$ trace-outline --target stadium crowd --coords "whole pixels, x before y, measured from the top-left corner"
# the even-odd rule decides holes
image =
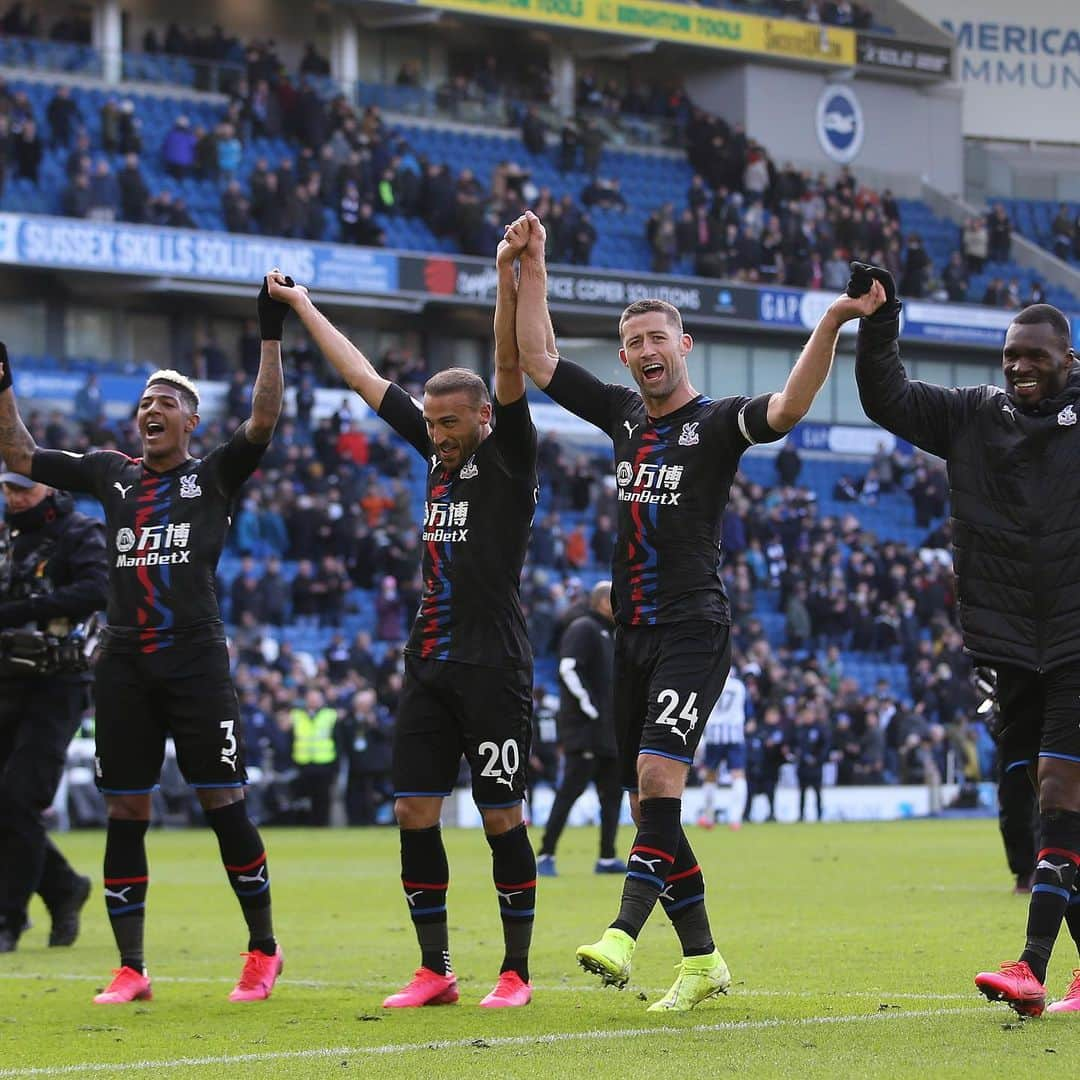
[[[1080,210],[1065,203],[1061,203],[1050,225],[1050,233],[1047,245],[1060,259],[1080,261]]]
[[[92,36],[91,20],[85,10],[73,4],[65,14],[51,22],[46,30],[41,13],[20,0],[15,0],[0,17],[0,36],[17,38],[47,38],[52,41],[82,44],[89,44]]]
[[[622,85],[584,68],[576,88],[577,113],[556,131],[549,130],[550,72],[541,60],[510,72],[492,56],[459,61],[437,96],[449,114],[464,100],[506,99],[522,140],[522,161],[504,160],[488,176],[419,154],[373,105],[353,107],[328,79],[329,62],[309,42],[297,70],[289,71],[272,40],[243,43],[215,27],[206,33],[188,33],[172,24],[161,34],[148,29],[144,50],[197,56],[234,65],[228,104],[214,125],[195,124],[179,112],[160,143],[147,138],[133,100],[113,97],[102,106],[97,145],[86,132],[86,119],[67,87],[58,87],[42,118],[24,95],[0,85],[0,139],[4,171],[36,183],[46,146],[65,148],[68,181],[59,206],[66,216],[188,227],[196,224],[180,193],[149,188],[140,155],[159,154],[162,169],[176,181],[189,177],[218,182],[222,220],[227,230],[377,246],[386,244],[385,221],[394,215],[421,220],[437,238],[450,238],[464,253],[485,254],[497,243],[500,222],[529,205],[548,223],[549,259],[587,266],[597,239],[596,210],[648,212],[644,238],[653,270],[832,290],[843,287],[852,257],[887,267],[910,299],[973,300],[1011,309],[1041,300],[1041,285],[1023,293],[1017,280],[993,279],[980,297],[971,295],[969,279],[989,262],[1009,260],[1011,223],[1003,207],[968,222],[948,263],[936,267],[917,232],[902,230],[898,203],[890,190],[873,191],[845,167],[833,178],[778,163],[748,131],[693,105],[678,81],[651,84],[632,78]],[[682,200],[631,208],[604,156],[613,120],[627,117],[658,117],[676,133],[696,174]],[[530,156],[551,154],[567,180],[563,191],[537,185],[531,177]],[[250,154],[253,139],[286,139],[292,150],[278,160]],[[399,86],[414,85],[420,79],[418,62],[404,61],[396,79]]]
[[[993,773],[993,747],[975,708],[972,674],[956,626],[943,471],[928,459],[880,452],[863,472],[841,477],[832,493],[799,486],[800,458],[789,448],[776,458],[776,483],[766,487],[738,475],[722,528],[734,628],[733,668],[747,683],[750,792],[773,797],[782,765],[833,762],[837,784],[939,783],[947,776],[950,751],[959,779],[975,781]],[[310,395],[300,392],[295,413],[283,421],[258,473],[245,488],[228,543],[239,570],[218,588],[231,633],[237,685],[248,726],[251,760],[270,777],[263,814],[290,821],[326,821],[326,800],[311,798],[311,784],[329,786],[341,772],[349,822],[389,821],[389,752],[395,706],[401,689],[402,647],[421,592],[415,523],[418,494],[409,453],[393,435],[359,426],[353,398],[343,397],[334,415],[313,420]],[[582,610],[589,586],[608,567],[614,542],[615,491],[607,452],[544,436],[539,455],[543,491],[522,583],[523,607],[537,657],[554,657],[562,629]],[[44,445],[103,446],[138,453],[130,425],[105,423],[93,391],[81,395],[76,419],[33,413],[28,423]],[[881,542],[859,524],[858,510],[894,492],[907,493],[926,536],[917,550],[899,542]],[[295,709],[333,710],[335,754],[332,770],[293,760],[291,731]],[[191,449],[196,455],[220,440],[247,408],[248,380],[239,367],[221,416],[205,420]],[[551,715],[554,674],[540,666],[534,779],[554,781],[558,758],[540,723]],[[845,657],[867,653],[903,666],[907,687],[883,679],[872,689],[845,672]],[[417,393],[424,378],[423,361],[400,350],[383,358],[380,365]],[[284,628],[322,628],[318,648],[300,647]],[[851,514],[822,516],[818,499],[852,503]],[[783,632],[768,633],[769,615],[783,615]],[[827,750],[805,739],[803,728],[819,731]],[[302,346],[288,367],[307,366]]]
[[[577,90],[578,116],[554,140],[561,170],[592,177],[579,195],[536,188],[525,165],[506,161],[485,184],[471,171],[425,160],[370,107],[359,110],[322,92],[328,63],[310,44],[297,74],[288,73],[272,42],[241,43],[215,28],[205,35],[171,27],[160,37],[148,30],[143,49],[241,65],[224,118],[210,130],[177,116],[160,149],[170,175],[218,180],[228,229],[321,238],[330,211],[345,242],[381,244],[380,216],[419,215],[437,235],[453,235],[464,251],[488,254],[508,213],[528,203],[547,221],[551,259],[586,264],[596,235],[588,209],[626,209],[617,176],[603,176],[604,114],[660,115],[680,127],[695,175],[681,210],[666,202],[649,216],[647,239],[659,273],[689,258],[700,275],[841,290],[853,256],[891,269],[907,297],[967,298],[967,273],[1009,257],[1010,223],[1002,208],[971,222],[940,281],[916,234],[902,235],[899,208],[890,191],[870,191],[845,167],[834,180],[775,164],[767,150],[741,128],[694,106],[678,86],[613,85],[583,71]],[[768,490],[739,477],[725,523],[728,585],[736,623],[734,667],[746,678],[752,714],[748,725],[750,782],[769,792],[782,765],[806,752],[800,727],[822,726],[839,783],[912,782],[944,776],[949,748],[972,779],[989,774],[992,751],[974,709],[970,673],[958,644],[945,528],[934,528],[918,552],[900,544],[875,544],[852,515],[839,519],[818,516],[817,496],[788,473]],[[295,708],[334,709],[336,754],[347,767],[349,821],[370,822],[386,804],[389,737],[401,676],[401,646],[420,590],[411,465],[396,440],[361,429],[348,398],[332,417],[311,421],[319,363],[308,348],[289,365],[299,371],[296,415],[283,424],[236,517],[231,543],[242,569],[222,591],[254,760],[288,776],[305,766],[292,760],[291,717]],[[191,227],[183,199],[147,188],[138,155],[152,151],[132,102],[112,99],[102,108],[100,146],[93,146],[69,91],[58,87],[41,123],[23,94],[0,87],[0,130],[14,174],[36,180],[46,138],[67,150],[69,183],[63,210],[70,215]],[[603,570],[613,547],[614,493],[605,456],[546,440],[540,458],[549,493],[535,524],[522,593],[537,654],[551,656],[561,628],[584,600],[582,576]],[[942,473],[924,460],[882,459],[866,473],[839,483],[833,497],[867,505],[896,487],[910,491],[919,524],[929,529],[945,510]],[[205,426],[203,445],[212,445],[244,409],[259,342],[251,327],[235,359],[210,340],[191,359],[196,378],[233,377],[224,417]],[[33,421],[47,445],[133,448],[129,431],[105,426],[91,404],[73,433],[58,414]],[[842,652],[883,653],[907,667],[910,703],[885,684],[868,698],[844,671]],[[488,59],[452,75],[447,94],[495,94],[502,86],[497,64]],[[337,629],[321,656],[296,648],[273,631],[287,624]],[[256,137],[292,140],[296,154],[275,163],[261,159],[243,176],[244,146]],[[518,117],[527,153],[548,153],[551,136],[537,108],[525,108]],[[415,392],[425,376],[420,360],[403,355],[384,359],[383,370]],[[344,618],[360,602],[374,607],[373,629],[347,635]],[[1038,301],[1004,285],[983,302],[1009,307]],[[770,609],[784,615],[784,642],[771,641],[759,614]],[[527,76],[537,103],[548,93],[543,68]],[[397,81],[407,86],[417,70],[406,62]],[[115,175],[105,154],[124,158]]]

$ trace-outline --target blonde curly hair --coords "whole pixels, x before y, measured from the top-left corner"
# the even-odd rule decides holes
[[[193,381],[181,373],[171,369],[161,369],[151,374],[146,383],[146,389],[156,383],[165,383],[172,386],[180,392],[181,399],[192,413],[198,413],[200,402],[200,396],[197,388]]]

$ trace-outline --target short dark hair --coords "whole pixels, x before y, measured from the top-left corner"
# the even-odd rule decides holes
[[[1051,325],[1064,342],[1067,349],[1072,347],[1072,335],[1071,328],[1068,318],[1057,308],[1048,304],[1033,304],[1025,308],[1012,319],[1013,324],[1030,325],[1043,323]]]
[[[433,396],[442,396],[460,392],[469,396],[474,407],[479,407],[490,402],[490,395],[486,384],[480,376],[466,368],[454,367],[436,373],[427,380],[424,387],[424,393]]]
[[[649,298],[633,302],[625,309],[620,317],[618,328],[620,340],[622,339],[624,326],[627,320],[636,316],[653,312],[659,312],[665,315],[667,319],[677,330],[680,336],[684,331],[681,314],[675,306],[664,300]]]

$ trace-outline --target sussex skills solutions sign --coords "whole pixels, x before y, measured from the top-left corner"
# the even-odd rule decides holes
[[[274,238],[6,213],[0,213],[0,262],[53,268],[251,284],[259,281],[269,268],[279,265],[297,279],[315,288],[351,292],[388,293],[398,289],[398,260],[394,254],[327,243],[311,243]]]
[[[421,6],[573,27],[580,29],[652,38],[665,41],[828,64],[851,66],[856,62],[855,33],[851,30],[756,16],[657,0],[415,0]]]

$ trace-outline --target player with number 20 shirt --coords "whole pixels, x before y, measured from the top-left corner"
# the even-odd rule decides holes
[[[537,495],[536,441],[514,340],[516,289],[514,265],[529,230],[522,218],[514,226],[523,239],[501,242],[497,256],[494,402],[482,377],[457,367],[436,373],[425,384],[422,404],[381,376],[367,358],[319,312],[302,288],[271,283],[271,294],[291,306],[330,363],[375,412],[413,446],[427,463],[426,503],[421,527],[423,594],[405,654],[405,677],[395,723],[392,769],[401,846],[401,882],[421,953],[421,965],[406,985],[383,1001],[389,1009],[456,1003],[460,991],[450,959],[447,915],[449,867],[440,829],[441,806],[454,787],[463,753],[471,766],[473,793],[492,853],[493,874],[506,948],[496,987],[479,1003],[487,1008],[520,1007],[532,1000],[529,953],[535,909],[536,862],[524,825],[522,807],[531,728],[532,655],[520,603],[519,582]]]

